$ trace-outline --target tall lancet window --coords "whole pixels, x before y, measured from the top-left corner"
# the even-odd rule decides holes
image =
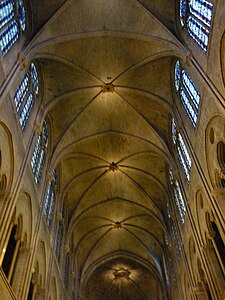
[[[31,160],[31,166],[34,177],[35,182],[37,185],[40,181],[42,173],[46,155],[47,151],[48,141],[48,128],[46,120],[45,122],[44,120],[43,125],[41,131],[37,139],[34,150]]]
[[[55,204],[56,193],[57,185],[57,174],[56,170],[53,170],[52,174],[51,172],[51,177],[49,181],[48,182],[47,188],[44,205],[44,214],[46,218],[47,225],[50,227],[51,226],[54,214]]]
[[[36,67],[34,63],[31,63],[31,64],[28,71],[25,75],[23,79],[17,89],[16,93],[14,97],[14,102],[18,117],[20,125],[23,131],[25,127],[28,119],[30,115],[31,110],[33,106],[39,90],[39,86],[38,75]]]
[[[210,29],[213,10],[213,4],[207,1],[203,0],[180,0],[180,20],[182,28],[186,28],[189,34],[198,44],[204,51],[208,51],[207,50],[209,39]]]
[[[182,224],[184,224],[186,212],[186,206],[183,195],[180,185],[180,184],[177,179],[174,179],[173,173],[171,169],[169,169],[169,177],[171,186],[172,186],[174,198],[176,203],[177,208],[180,218]]]
[[[24,5],[23,0],[4,0],[0,2],[0,44],[1,52],[4,57],[18,39],[21,33],[25,31],[26,27],[26,17]]]
[[[178,260],[180,260],[181,250],[181,245],[178,231],[176,225],[175,221],[174,220],[171,216],[171,211],[172,211],[169,203],[167,203],[167,207],[168,215],[170,222],[170,226],[172,238],[175,245],[176,253],[176,257],[177,255]]]
[[[172,133],[172,138],[174,143],[177,150],[178,156],[183,172],[188,183],[189,183],[190,179],[190,174],[192,162],[191,159],[189,152],[185,143],[182,135],[177,129],[176,123],[175,122],[173,118],[172,123],[171,129]]]
[[[175,65],[175,88],[184,107],[194,127],[196,127],[200,102],[200,94],[192,80],[187,71],[181,67],[181,65],[179,61],[177,61]]]
[[[63,223],[64,222],[60,221],[58,223],[56,235],[55,244],[55,254],[58,262],[60,262],[61,253],[63,238],[63,233],[64,229],[63,227]]]
[[[64,272],[63,276],[64,282],[65,287],[68,287],[69,272],[70,268],[70,253],[66,253],[66,255],[64,259]]]

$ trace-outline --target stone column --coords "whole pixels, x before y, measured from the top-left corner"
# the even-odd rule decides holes
[[[29,275],[26,273],[30,271],[25,267],[27,267],[27,263],[29,254],[30,253],[30,249],[23,247],[22,246],[19,250],[18,255],[17,262],[15,266],[15,269],[14,274],[12,280],[12,287],[18,299],[20,299],[21,295],[21,294],[24,290],[25,287],[24,286],[26,276]],[[28,288],[29,290],[29,285]]]
[[[46,289],[41,287],[37,287],[34,299],[37,300],[44,300],[46,296]]]

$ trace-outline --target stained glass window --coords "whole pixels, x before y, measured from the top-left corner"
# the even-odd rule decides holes
[[[192,162],[191,161],[190,155],[187,149],[186,145],[180,132],[176,130],[176,133],[175,138],[173,137],[174,143],[176,147],[178,153],[178,157],[183,171],[187,181],[188,183],[190,180],[190,174]],[[174,135],[173,130],[173,126],[176,126],[174,119],[172,121],[172,136],[175,136]]]
[[[179,61],[176,61],[175,68],[175,86],[176,90],[179,90],[181,78],[181,66]]]
[[[24,5],[23,0],[4,0],[0,2],[0,44],[1,52],[4,57],[18,39],[20,34],[20,31],[25,31],[26,27],[26,18]]]
[[[185,203],[179,182],[177,181],[179,180],[174,179],[173,173],[171,169],[169,169],[169,177],[171,186],[172,186],[174,197],[181,222],[184,223],[186,211],[186,207]]]
[[[177,258],[180,259],[181,246],[179,236],[176,225],[174,221],[171,216],[171,210],[170,205],[168,202],[167,205],[168,216],[170,220],[170,225],[172,238],[175,245],[176,253]]]
[[[182,135],[178,132],[178,136],[177,147],[178,155],[183,171],[188,182],[190,181],[190,176],[191,164],[192,164],[190,156],[186,146],[183,139]]]
[[[60,221],[58,224],[56,236],[55,243],[55,254],[59,263],[60,260],[61,252],[62,245],[63,235],[63,225]]]
[[[186,25],[185,24],[187,12],[187,0],[180,0],[180,21],[182,26]]]
[[[178,233],[176,226],[172,220],[171,225],[171,230],[173,239],[175,246],[177,257],[179,260],[180,258],[181,247],[179,238]]]
[[[36,98],[38,91],[39,84],[38,81],[38,76],[36,68],[34,64],[32,63],[28,71],[25,75],[22,81],[19,86],[18,85],[17,91],[14,97],[14,102],[18,116],[20,125],[22,129],[22,131],[25,127]]]
[[[207,25],[210,26],[211,21],[212,17],[212,13],[213,7],[212,3],[209,2],[204,0],[190,0],[189,3],[190,12],[200,20]]]
[[[191,121],[194,127],[196,127],[198,117],[198,113],[200,101],[200,94],[192,80],[186,70],[182,69],[181,65],[179,61],[177,61],[175,65],[175,86],[176,90],[179,94],[179,97]]]
[[[173,143],[176,144],[177,136],[177,131],[176,124],[174,119],[172,119],[172,130],[171,128],[172,132],[172,135]]]
[[[51,175],[51,180],[48,182],[46,195],[45,197],[44,210],[44,214],[46,218],[47,225],[50,227],[52,223],[54,213],[55,205],[55,196],[57,184],[57,173],[54,169]]]
[[[210,29],[213,10],[213,4],[207,1],[203,0],[180,0],[180,20],[182,27],[186,27],[190,36],[195,40],[204,51],[208,51],[207,50],[209,39]]]
[[[45,120],[43,123],[42,130],[39,135],[36,142],[33,154],[31,160],[31,165],[32,171],[34,175],[34,179],[36,184],[38,184],[40,182],[41,174],[42,176],[43,167],[47,150],[48,142],[48,130],[47,123]]]
[[[69,273],[70,261],[70,257],[69,253],[67,253],[65,258],[64,265],[64,284],[67,288],[68,284]]]

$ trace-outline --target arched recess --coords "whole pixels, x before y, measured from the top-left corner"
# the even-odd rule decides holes
[[[225,30],[224,32],[221,39],[220,50],[220,57],[221,69],[221,73],[223,81],[224,86],[225,84],[225,53],[224,55],[225,51]]]
[[[21,297],[21,293],[23,293],[22,288],[27,276],[29,276],[29,273],[27,273],[27,265],[29,257],[31,244],[31,240],[33,235],[33,231],[32,216],[32,208],[31,199],[28,193],[22,191],[17,198],[16,207],[16,219],[18,219],[18,230],[16,238],[20,242],[19,249],[16,260],[14,270],[14,275],[12,281],[12,286],[15,293],[17,297]]]
[[[40,294],[45,287],[46,285],[47,273],[48,267],[47,263],[49,260],[47,254],[46,246],[44,241],[40,240],[39,240],[36,251],[36,261],[38,262],[39,276],[39,284],[38,288],[37,295]]]
[[[204,249],[207,258],[208,264],[209,265],[211,266],[210,271],[210,276],[213,281],[217,291],[220,296],[221,297],[223,290],[224,292],[225,280],[225,245],[220,231],[219,231],[217,222],[210,211],[205,212],[205,218],[207,226],[207,231],[205,234],[206,238],[206,243]]]
[[[208,229],[205,217],[205,213],[208,211],[210,211],[209,202],[207,196],[202,189],[200,189],[196,192],[195,201],[195,209],[197,229],[198,234],[202,244],[206,244],[206,240],[205,235],[208,230]]]
[[[7,126],[2,122],[0,122],[0,142],[1,140],[0,147],[0,205],[1,211],[2,211],[4,200],[6,200],[8,197],[12,187],[14,172],[14,152],[13,145],[12,136]],[[9,207],[8,204],[7,202],[7,206]]]
[[[185,298],[185,300],[191,300],[191,290],[189,281],[187,277],[187,274],[185,273],[183,273],[183,291]]]
[[[208,124],[206,128],[206,135],[205,133],[206,139],[206,161],[211,184],[214,189],[219,189],[223,188],[223,183],[225,175],[225,169],[224,171],[225,165],[225,116],[215,115],[217,116],[212,117]]]
[[[189,239],[189,262],[191,271],[191,275],[195,284],[196,284],[197,279],[196,276],[196,247],[195,242],[193,237],[192,235]]]
[[[56,278],[54,276],[51,281],[49,293],[50,296],[48,297],[51,299],[58,300],[57,284]]]
[[[90,299],[89,291],[92,291],[91,299],[107,299],[107,295],[119,296],[124,295],[126,299],[141,299],[145,300],[150,299],[162,299],[166,296],[165,289],[165,284],[162,278],[154,266],[149,262],[137,257],[130,257],[126,253],[125,257],[122,253],[118,253],[107,258],[103,258],[102,261],[95,266],[91,273],[80,288],[81,290],[80,297],[84,297],[84,299]],[[95,290],[96,285],[97,285],[101,288]]]
[[[33,217],[33,210],[31,198],[29,194],[27,192],[23,191],[19,193],[16,204],[16,210],[18,215],[19,213],[22,217],[23,221],[23,229],[25,233],[26,231],[27,237],[27,241],[28,245],[27,245],[29,248],[33,234],[33,226],[34,226],[33,222],[35,221]]]
[[[218,115],[211,119],[207,126],[206,131],[206,159],[208,171],[209,176],[212,190],[212,194],[215,199],[220,212],[220,217],[224,227],[225,221],[224,217],[225,213],[225,204],[224,200],[225,192],[225,136],[225,117]]]

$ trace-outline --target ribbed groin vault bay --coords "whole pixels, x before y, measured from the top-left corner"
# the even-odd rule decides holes
[[[1,58],[0,145],[0,198],[0,233],[2,237],[0,244],[0,294],[3,290],[3,300],[19,299],[40,300],[219,300],[225,299],[225,272],[224,237],[225,137],[223,65],[224,54],[223,50],[224,1],[184,0],[67,0],[24,1],[27,31],[6,55]],[[34,83],[35,103],[23,121],[17,116],[21,106],[15,109],[15,94],[26,73],[38,82],[38,89]],[[209,31],[211,27],[209,43],[205,46],[191,35],[190,15]],[[208,22],[205,13],[209,14],[213,5],[213,17],[218,16],[218,24]],[[196,6],[204,5],[200,15]]]

